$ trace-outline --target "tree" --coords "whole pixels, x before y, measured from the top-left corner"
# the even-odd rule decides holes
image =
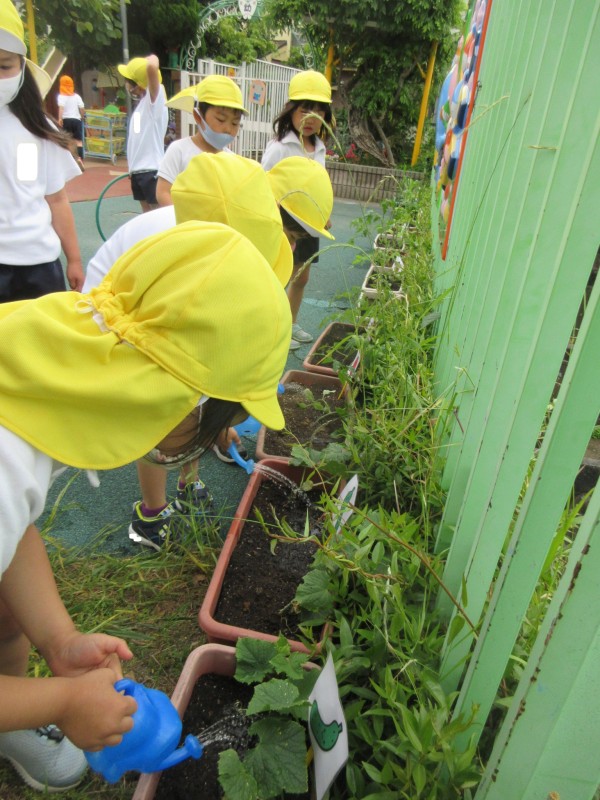
[[[72,60],[78,73],[87,68],[97,67],[101,68],[115,63],[120,59],[122,52],[122,35],[119,0],[34,0],[37,33],[43,37],[45,31],[49,28],[48,39]]]
[[[249,62],[262,58],[275,50],[274,36],[264,21],[260,20],[245,22],[235,17],[227,17],[219,21],[215,27],[206,31],[200,52],[201,57],[210,58],[230,64],[238,65],[244,62]]]
[[[320,69],[324,66],[331,45],[334,53],[334,79],[347,114],[350,131],[357,145],[384,165],[393,165],[410,152],[412,131],[417,122],[424,81],[423,75],[433,40],[441,44],[438,65],[454,49],[456,36],[450,32],[458,25],[465,0],[346,0],[342,3],[337,0],[265,0],[265,10],[271,24],[280,28],[287,27],[304,29],[321,58]]]

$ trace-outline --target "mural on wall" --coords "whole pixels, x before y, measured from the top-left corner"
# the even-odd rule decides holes
[[[467,16],[464,35],[460,38],[451,67],[443,83],[436,105],[435,117],[436,123],[435,146],[436,150],[435,167],[436,189],[439,212],[439,228],[442,257],[445,259],[451,227],[453,209],[457,194],[461,157],[465,147],[469,124],[474,105],[479,68],[488,18],[492,0],[475,0]]]

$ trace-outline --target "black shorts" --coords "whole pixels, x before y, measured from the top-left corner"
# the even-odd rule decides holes
[[[71,134],[73,138],[77,141],[82,141],[82,120],[73,118],[63,118],[63,130]]]
[[[67,287],[60,258],[54,261],[30,266],[22,266],[0,265],[0,302],[10,302],[27,299],[33,299],[52,292],[65,291]]]
[[[312,237],[299,239],[294,250],[293,256],[294,264],[302,264],[316,254],[319,250],[319,237]],[[311,261],[311,265],[318,263],[318,255]]]
[[[151,205],[157,205],[156,192],[157,180],[158,176],[156,171],[149,170],[140,172],[131,173],[130,178],[133,198],[138,201],[143,201]]]

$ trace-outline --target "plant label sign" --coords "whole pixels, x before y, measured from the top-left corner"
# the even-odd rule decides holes
[[[346,484],[339,494],[337,500],[336,504],[338,512],[333,522],[336,533],[338,533],[346,523],[352,514],[354,510],[348,506],[356,504],[359,481],[358,483],[358,476],[355,474]]]
[[[348,742],[347,727],[340,698],[332,655],[328,655],[327,661],[309,697],[311,704],[309,709],[308,728],[314,755],[314,764],[316,800],[322,800],[329,787],[348,758]]]

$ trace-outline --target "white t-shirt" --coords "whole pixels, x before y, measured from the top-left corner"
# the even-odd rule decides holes
[[[185,170],[192,158],[205,152],[194,143],[191,136],[186,138],[172,142],[167,149],[162,159],[158,168],[158,177],[163,178],[172,184],[178,175]]]
[[[196,156],[205,152],[194,143],[191,136],[186,138],[172,142],[167,149],[158,169],[158,176],[173,184],[177,176],[185,170],[191,160]],[[233,151],[226,147],[221,151],[233,155]]]
[[[52,142],[37,137],[27,131],[8,107],[0,108],[0,129],[2,133],[2,145],[0,149],[0,264],[15,266],[26,266],[50,262],[59,257],[61,252],[61,243],[52,226],[50,208],[44,197],[62,190],[67,181],[82,173],[69,151]]]
[[[149,91],[142,97],[133,111],[128,127],[127,154],[128,167],[130,172],[149,170],[150,171],[157,170],[164,154],[164,140],[168,123],[168,110],[166,106],[166,93],[161,83],[156,100],[152,104]]]
[[[0,425],[0,575],[2,575],[13,559],[16,549],[28,526],[34,523],[44,509],[47,493],[52,481],[56,464],[52,458],[33,447],[18,436],[4,427]]]
[[[270,141],[267,145],[261,160],[261,164],[266,171],[270,170],[274,165],[286,158],[293,156],[300,156],[308,158],[315,161],[325,167],[326,146],[321,139],[316,136],[315,152],[308,152],[303,148],[299,138],[294,131],[290,131],[285,135],[281,141],[274,139]]]
[[[173,206],[166,206],[138,215],[118,228],[115,232],[99,249],[88,264],[82,292],[86,293],[99,284],[112,267],[116,260],[129,249],[143,239],[151,235],[167,230],[176,225],[175,211]]]
[[[71,118],[79,120],[81,119],[80,109],[85,107],[82,98],[77,94],[70,95],[70,96],[59,94],[57,101],[58,107],[63,109],[63,118]]]

